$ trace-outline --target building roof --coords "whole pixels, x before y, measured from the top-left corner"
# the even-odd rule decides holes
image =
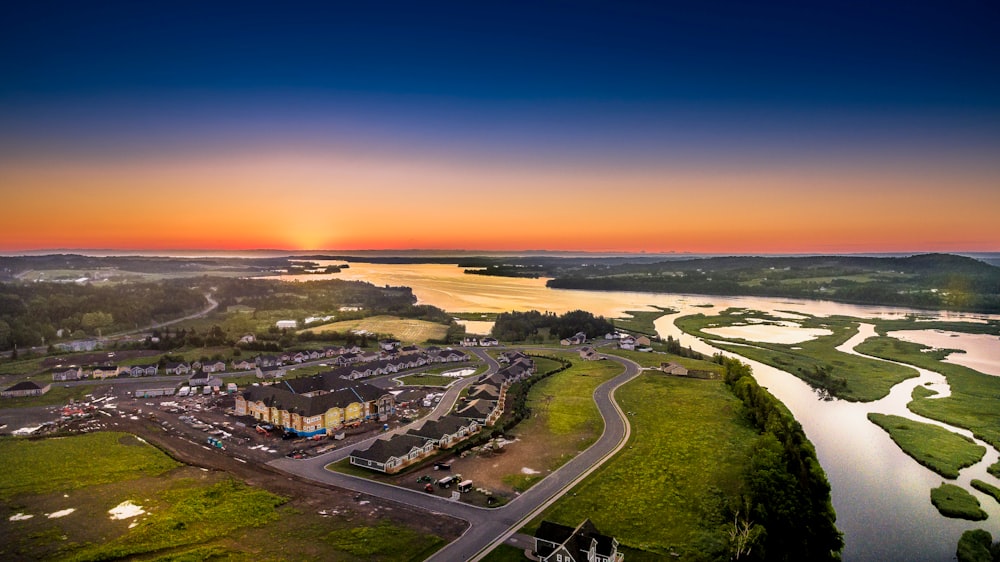
[[[436,420],[427,421],[419,430],[411,430],[407,433],[426,438],[438,439],[445,435],[449,435],[457,433],[461,428],[469,426],[471,422],[467,419],[452,415],[448,415]]]
[[[358,383],[350,386],[328,389],[317,389],[309,392],[323,391],[322,393],[310,396],[297,392],[293,387],[294,380],[274,385],[254,386],[244,391],[243,396],[248,401],[255,402],[262,401],[265,405],[305,416],[313,416],[321,414],[334,407],[345,407],[352,403],[373,401],[385,395],[384,391],[366,383]],[[337,383],[344,384],[343,380],[338,379]]]
[[[7,391],[18,391],[37,390],[41,390],[43,387],[32,381],[22,381],[4,390]]]
[[[404,456],[414,448],[422,448],[427,444],[428,439],[416,435],[408,434],[394,435],[387,439],[378,439],[367,449],[363,451],[354,450],[351,454],[351,456],[384,464],[391,458]]]

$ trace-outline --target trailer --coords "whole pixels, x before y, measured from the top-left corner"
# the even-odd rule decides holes
[[[459,475],[453,475],[438,480],[437,483],[438,486],[444,489],[448,489],[454,484],[459,481]]]
[[[457,490],[462,493],[471,492],[473,485],[473,480],[464,480],[458,484]]]

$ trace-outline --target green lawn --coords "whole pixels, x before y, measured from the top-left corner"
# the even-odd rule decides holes
[[[113,432],[100,432],[68,437],[33,440],[17,438],[0,438],[0,458],[4,458],[4,468],[0,477],[0,497],[7,499],[20,494],[39,494],[72,490],[94,485],[161,474],[180,465],[160,451],[131,435]]]
[[[528,559],[524,555],[524,550],[505,544],[501,544],[488,553],[482,560],[485,562],[523,562]]]
[[[624,545],[642,552],[636,559],[664,557],[676,553],[680,561],[723,558],[728,557],[725,513],[727,505],[739,494],[743,469],[757,433],[743,420],[740,403],[721,382],[644,374],[616,391],[616,399],[628,416],[632,431],[628,446],[530,524],[527,532],[532,532],[543,518],[573,527],[588,516],[602,532],[615,536]]]
[[[926,417],[971,430],[975,436],[1000,449],[1000,408],[996,408],[1000,395],[1000,377],[986,375],[963,366],[942,362],[948,351],[932,350],[920,344],[905,342],[887,337],[876,337],[868,340],[856,349],[860,352],[909,364],[941,373],[946,377],[951,388],[951,396],[943,398],[929,398],[925,396],[915,396],[915,400],[907,406],[910,410]]]
[[[937,426],[912,420],[899,416],[874,413],[868,413],[868,419],[888,432],[893,441],[906,453],[922,465],[927,467],[946,478],[953,479],[957,478],[961,469],[972,465],[981,460],[986,452],[986,448],[976,444],[970,439]]]
[[[679,318],[675,324],[687,334],[717,342],[714,346],[785,371],[802,379],[812,386],[827,389],[831,395],[845,400],[867,402],[885,397],[893,385],[919,375],[911,368],[840,352],[835,349],[857,333],[857,319],[845,317],[810,317],[799,322],[806,328],[826,328],[834,333],[811,340],[794,344],[761,343],[737,339],[728,339],[702,332],[702,329],[713,326],[728,326],[745,322],[745,318],[749,316],[777,322],[782,320],[757,312],[740,313],[731,309],[714,316],[694,315]],[[725,342],[739,343],[748,345],[729,345]]]
[[[979,501],[970,493],[963,488],[952,484],[942,483],[940,487],[931,490],[931,500],[940,513],[946,517],[977,521],[987,519],[987,514],[980,507]]]
[[[629,359],[644,367],[658,368],[663,362],[672,362],[677,363],[692,371],[706,371],[721,376],[723,367],[717,363],[711,361],[688,358],[666,353],[657,353],[643,352],[615,349],[601,350],[605,353],[622,357]]]

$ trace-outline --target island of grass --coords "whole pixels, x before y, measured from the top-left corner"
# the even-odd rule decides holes
[[[616,328],[623,330],[630,333],[638,333],[653,337],[658,335],[653,322],[665,315],[676,313],[678,311],[668,308],[653,306],[655,310],[651,311],[625,311],[626,316],[612,320]]]
[[[888,432],[893,441],[908,455],[924,466],[949,479],[957,478],[960,470],[979,462],[986,453],[986,448],[975,443],[968,437],[954,433],[938,426],[913,420],[900,416],[875,413],[868,413],[868,419]]]
[[[1000,448],[1000,410],[996,406],[997,396],[1000,396],[1000,377],[987,375],[963,366],[942,361],[950,353],[946,350],[933,350],[921,344],[907,342],[884,336],[868,339],[856,348],[858,352],[882,358],[909,364],[943,374],[951,387],[951,395],[943,398],[932,398],[925,393],[914,395],[914,401],[907,406],[910,410],[920,415],[972,431],[975,436],[996,448]],[[878,324],[876,330],[883,333],[882,325]]]
[[[992,536],[989,532],[982,529],[964,531],[958,543],[956,555],[958,562],[994,562],[1000,558],[1000,545],[993,545]]]
[[[972,487],[979,491],[989,495],[994,498],[998,502],[1000,502],[1000,488],[997,487],[978,479],[973,479],[971,482]]]
[[[802,328],[828,331],[828,335],[819,335],[813,339],[789,344],[760,342],[739,338],[726,338],[703,331],[710,328],[774,324],[779,326],[789,320],[759,312],[742,309],[729,309],[717,315],[708,316],[701,314],[686,316],[675,320],[676,326],[690,335],[711,341],[713,346],[783,370],[797,377],[830,396],[850,401],[873,401],[885,397],[893,386],[919,374],[913,369],[908,367],[846,353],[836,349],[858,333],[858,319],[846,317],[807,317],[795,322]]]
[[[5,524],[5,539],[0,542],[0,559],[112,560],[117,559],[198,560],[223,559],[286,559],[291,551],[297,559],[334,560],[347,559],[421,561],[446,544],[445,538],[420,533],[390,520],[373,525],[347,508],[336,519],[317,516],[312,500],[291,500],[236,480],[224,472],[204,470],[180,464],[133,434],[101,432],[87,434],[43,439],[0,438],[0,452],[5,464],[0,480],[0,518]],[[109,510],[126,507],[117,519]]]
[[[984,520],[989,516],[981,508],[979,502],[973,495],[963,488],[952,484],[942,483],[939,487],[931,490],[931,501],[941,514],[946,517],[963,519],[975,521]]]

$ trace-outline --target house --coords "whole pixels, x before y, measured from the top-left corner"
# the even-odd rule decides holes
[[[50,390],[51,384],[41,386],[32,381],[22,381],[0,392],[0,397],[7,398],[12,398],[30,396],[41,396]]]
[[[419,430],[411,430],[407,433],[423,438],[432,440],[437,448],[446,449],[479,432],[481,426],[475,421],[451,415],[447,415],[437,420],[427,421]]]
[[[297,326],[297,320],[280,320],[276,322],[276,327],[279,329],[295,329]]]
[[[689,372],[687,368],[686,368],[681,365],[674,362],[670,362],[666,363],[661,363],[660,370],[667,374],[674,375],[683,376],[687,376]]]
[[[148,376],[156,376],[159,366],[155,364],[141,365],[137,365],[127,368],[129,376],[135,377]]]
[[[83,378],[83,369],[75,365],[67,367],[58,367],[52,370],[52,381],[64,381],[79,380]]]
[[[501,402],[492,400],[482,399],[474,399],[456,409],[455,414],[459,417],[475,421],[480,425],[491,426],[499,419],[503,412],[503,408]]]
[[[401,435],[394,435],[388,439],[378,439],[367,449],[363,451],[355,450],[350,455],[350,463],[355,465],[390,474],[397,472],[406,466],[414,463],[434,452],[434,443],[430,440],[413,434],[405,434]]]
[[[408,345],[400,348],[399,353],[402,355],[414,355],[420,353],[420,347],[413,345]]]
[[[469,347],[478,346],[479,342],[477,338],[469,336],[462,339],[461,345],[465,347]]]
[[[619,333],[615,332],[609,332],[604,335],[604,339],[607,340],[615,340],[620,338],[621,336]]]
[[[284,364],[280,356],[272,355],[259,355],[255,360],[256,364],[262,367],[270,367]]]
[[[232,367],[233,370],[244,370],[244,371],[257,369],[255,362],[248,360],[244,359],[242,360],[233,362]]]
[[[246,334],[241,337],[238,341],[239,344],[248,344],[252,343],[256,341],[255,334]]]
[[[574,335],[568,338],[562,339],[559,343],[564,346],[581,345],[585,343],[587,338],[586,334],[582,332],[579,332]]]
[[[226,365],[224,361],[218,360],[220,361],[211,361],[205,362],[202,366],[202,371],[206,373],[210,373],[223,372],[226,370]]]
[[[625,350],[634,350],[636,346],[636,338],[630,335],[626,334],[622,334],[619,340],[619,348]]]
[[[648,347],[651,345],[651,341],[649,337],[645,336],[639,336],[635,338],[635,343],[636,347]]]
[[[594,348],[588,346],[588,347],[581,348],[579,352],[581,359],[590,361],[603,359]]]
[[[379,347],[382,351],[393,352],[397,350],[401,344],[400,340],[392,339],[387,339],[378,341]]]
[[[115,366],[110,366],[105,365],[99,366],[88,367],[86,370],[93,379],[103,379],[115,377],[118,375],[118,368]]]
[[[285,376],[286,370],[282,365],[272,365],[270,366],[258,366],[256,369],[256,377],[262,379],[280,378]]]
[[[454,362],[467,361],[469,357],[463,352],[449,349],[439,352],[435,358],[436,362]]]
[[[535,533],[535,545],[534,554],[540,562],[622,562],[625,554],[618,552],[619,542],[614,538],[600,533],[589,519],[586,519],[574,528],[543,520]]]
[[[187,374],[191,372],[191,367],[187,363],[181,362],[167,362],[165,369],[165,373],[168,375],[182,375]]]
[[[495,346],[499,345],[499,341],[492,337],[485,337],[480,339],[480,345],[486,347]]]

